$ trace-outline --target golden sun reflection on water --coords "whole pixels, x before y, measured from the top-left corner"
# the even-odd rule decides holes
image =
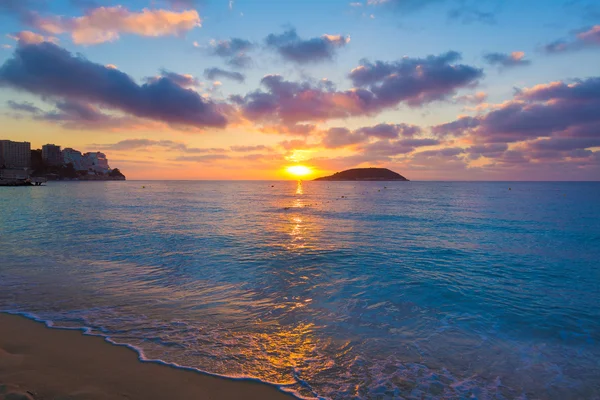
[[[303,190],[302,181],[298,181],[296,192],[297,195],[303,195]]]

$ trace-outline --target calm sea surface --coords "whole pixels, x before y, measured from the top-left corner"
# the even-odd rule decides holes
[[[600,183],[259,182],[50,182],[46,187],[0,188],[0,310],[27,313],[63,327],[89,327],[92,332],[138,348],[142,357],[234,377],[250,377],[274,384],[303,397],[341,399],[435,398],[450,399],[600,399]]]

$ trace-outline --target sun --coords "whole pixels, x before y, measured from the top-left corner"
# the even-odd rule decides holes
[[[311,173],[312,172],[311,168],[301,165],[293,165],[295,166],[290,166],[286,168],[287,173],[299,177],[305,176]]]

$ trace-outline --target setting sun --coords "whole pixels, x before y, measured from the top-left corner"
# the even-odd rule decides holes
[[[295,166],[290,166],[286,168],[287,173],[298,177],[307,175],[311,173],[312,171],[310,168],[302,165],[293,165]]]

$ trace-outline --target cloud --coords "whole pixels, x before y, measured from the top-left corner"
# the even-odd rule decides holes
[[[592,165],[598,166],[598,152],[592,149],[600,146],[600,76],[586,79],[543,84],[517,91],[511,101],[503,103],[488,113],[474,117],[464,117],[452,122],[432,127],[431,132],[439,136],[454,135],[474,144],[467,150],[470,159],[489,158],[500,167],[519,166],[527,164],[554,163],[571,168],[575,166],[583,168]]]
[[[214,67],[215,68],[209,68],[204,70],[204,75],[207,79],[211,80],[215,80],[223,78],[230,79],[242,83],[245,81],[245,76],[238,72],[229,71],[222,69]]]
[[[45,111],[29,102],[20,103],[12,101],[7,102],[9,108],[18,113],[13,117],[19,118],[21,113],[29,114],[31,118],[37,121],[43,121],[57,123],[67,129],[76,129],[80,130],[85,129],[130,129],[142,125],[139,121],[134,118],[126,116],[115,116],[101,112],[97,107],[83,102],[64,100],[54,103],[55,109],[50,111]]]
[[[528,60],[524,60],[525,54],[524,52],[513,52],[509,54],[501,53],[495,52],[497,53],[488,53],[484,55],[484,59],[488,64],[505,68],[508,68],[520,66],[526,66],[532,63]]]
[[[290,124],[305,121],[317,121],[363,115],[371,115],[402,103],[415,107],[451,96],[460,88],[473,86],[483,74],[481,70],[465,65],[453,64],[460,56],[456,53],[452,52],[439,56],[430,56],[424,59],[405,58],[395,63],[386,63],[379,61],[374,64],[365,61],[350,73],[350,78],[357,87],[344,91],[320,87],[308,82],[291,82],[278,75],[267,75],[260,82],[267,90],[256,90],[244,96],[231,96],[231,100],[240,107],[244,116],[252,120],[275,121]]]
[[[573,37],[566,39],[560,39],[550,43],[543,47],[546,53],[559,53],[578,50],[595,47],[600,47],[600,25],[596,25],[589,28],[576,32]]]
[[[423,132],[419,126],[406,124],[387,124],[383,123],[370,127],[364,127],[357,130],[364,135],[369,137],[373,137],[383,139],[392,139],[397,138],[401,136],[406,137],[412,137],[420,134]]]
[[[45,5],[45,0],[0,0],[0,15],[14,15],[22,21],[20,22],[30,23],[35,16],[35,10]]]
[[[254,48],[254,44],[250,41],[239,38],[233,38],[226,40],[211,40],[209,44],[209,54],[223,58],[228,65],[239,68],[249,67],[252,62],[251,58],[247,55],[248,51]],[[201,46],[197,43],[195,43],[196,48]]]
[[[431,128],[431,132],[435,135],[439,137],[444,137],[452,135],[455,136],[462,136],[471,129],[475,128],[480,125],[480,121],[476,118],[465,116],[454,121],[434,126]]]
[[[29,31],[21,31],[14,34],[8,34],[7,37],[23,44],[38,44],[46,41],[54,43],[58,43],[58,38],[50,36],[46,37],[42,35]]]
[[[497,23],[494,13],[490,12],[485,12],[478,9],[474,7],[467,6],[463,6],[458,8],[453,9],[448,12],[448,17],[452,20],[458,21],[464,24],[470,24],[474,22],[478,22],[490,25],[493,25]]]
[[[10,100],[6,102],[8,103],[7,104],[12,110],[17,111],[30,113],[35,114],[42,113],[41,109],[30,102],[21,102],[21,103],[13,101],[14,100]]]
[[[232,146],[231,145],[230,150],[234,152],[240,152],[244,153],[248,152],[265,151],[269,151],[273,150],[269,147],[264,145],[255,145],[253,146]]]
[[[153,37],[164,36],[180,36],[188,31],[201,26],[201,19],[196,10],[187,10],[179,12],[156,9],[158,10],[144,9],[140,12],[133,12],[120,5],[112,7],[100,7],[88,10],[83,17],[74,17],[53,16],[44,18],[40,17],[35,18],[33,24],[36,28],[49,34],[55,35],[69,32],[75,44],[96,44],[116,40],[124,33]]]
[[[335,127],[336,128],[331,128],[326,132],[325,136],[322,141],[322,145],[327,148],[338,148],[360,143],[365,140],[365,136],[360,133],[351,131],[347,128]]]
[[[180,74],[163,69],[162,69],[160,75],[154,77],[146,78],[146,82],[151,84],[155,84],[162,79],[166,79],[179,86],[183,88],[191,88],[197,87],[201,84],[196,78],[189,74]],[[117,68],[109,64],[105,67],[115,69]]]
[[[363,127],[353,130],[347,128],[339,127],[331,128],[324,132],[323,138],[321,144],[326,148],[339,148],[362,144],[359,151],[374,150],[383,146],[400,147],[404,149],[413,149],[416,147],[438,144],[440,140],[427,138],[415,138],[414,136],[422,134],[422,129],[418,126],[406,124],[378,124],[378,125],[367,127]],[[373,138],[377,141],[372,142]]]
[[[411,58],[407,57],[395,62],[376,61],[374,64],[364,59],[360,65],[352,70],[349,76],[355,86],[369,89],[377,98],[380,103],[387,105],[393,105],[404,102],[411,106],[419,106],[432,101],[441,100],[455,93],[458,88],[473,86],[483,75],[483,70],[463,64],[455,64],[461,57],[459,53],[451,51],[437,56],[429,56],[425,58]]]
[[[201,4],[204,0],[166,0],[166,2],[170,4],[173,8],[178,9],[185,9],[194,8]]]
[[[488,96],[486,92],[481,91],[474,94],[469,94],[465,95],[457,96],[453,99],[456,103],[465,104],[479,104],[484,103],[487,99]]]
[[[169,140],[159,140],[140,138],[135,138],[133,139],[127,139],[111,144],[95,144],[96,147],[103,150],[109,150],[126,151],[137,150],[160,147],[169,151],[173,151],[196,154],[215,153],[222,153],[227,151],[223,148],[201,148],[189,147],[185,143]]]
[[[319,37],[304,40],[299,37],[295,29],[290,29],[279,35],[273,34],[268,35],[265,42],[268,47],[273,49],[285,60],[299,64],[305,64],[332,60],[337,50],[347,45],[350,41],[349,36],[333,35],[326,34]]]
[[[201,163],[206,163],[221,160],[228,159],[232,158],[228,155],[224,154],[208,154],[210,155],[192,156],[180,156],[174,159],[174,161],[196,162]]]
[[[183,88],[166,76],[155,81],[139,85],[128,75],[118,70],[94,63],[80,56],[73,56],[69,51],[48,42],[38,44],[20,45],[15,51],[12,58],[8,59],[0,68],[0,86],[8,87],[42,96],[99,105],[139,117],[151,119],[171,124],[192,126],[197,128],[210,127],[224,127],[227,121],[216,104],[203,98],[193,90]]]

